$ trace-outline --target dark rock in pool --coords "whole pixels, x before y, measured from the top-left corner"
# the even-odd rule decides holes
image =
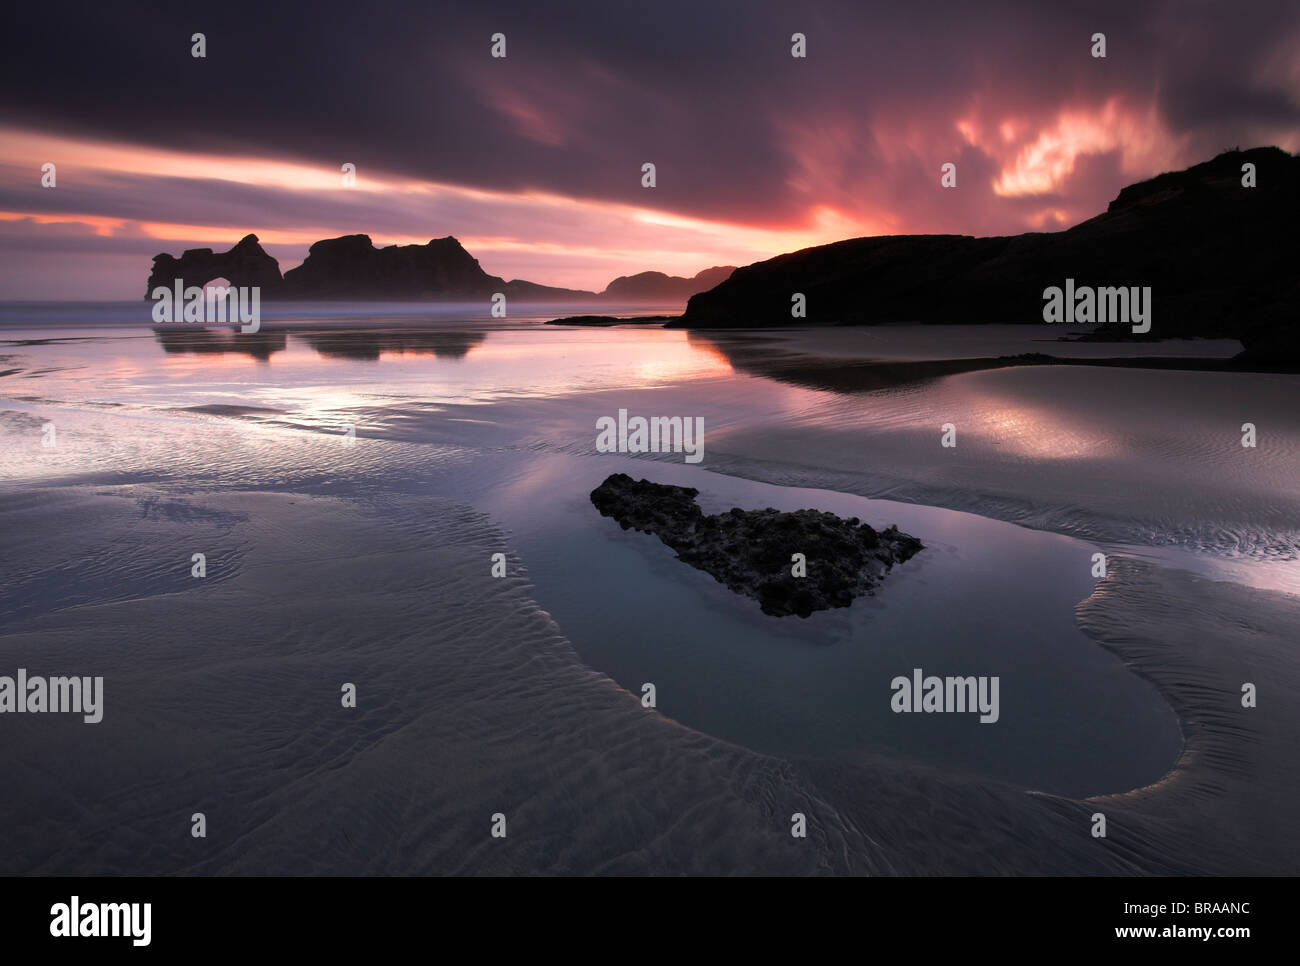
[[[798,615],[805,618],[815,611],[852,605],[853,600],[874,590],[894,564],[905,561],[924,548],[922,542],[892,526],[878,531],[854,518],[845,520],[829,512],[806,509],[787,513],[769,509],[750,511],[734,508],[722,514],[705,515],[696,502],[698,489],[660,484],[618,473],[610,476],[591,493],[591,500],[602,515],[614,518],[621,526],[656,535],[684,562],[706,572],[734,591],[756,599],[764,613],[774,616]],[[793,576],[792,556],[797,553],[805,556],[807,576]]]

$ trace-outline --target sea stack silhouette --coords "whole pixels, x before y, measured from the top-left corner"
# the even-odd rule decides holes
[[[263,298],[279,295],[284,284],[277,260],[263,250],[256,235],[249,233],[226,252],[214,253],[211,248],[188,249],[178,258],[166,253],[154,256],[152,269],[146,285],[145,299],[149,299],[156,288],[172,289],[178,279],[186,286],[203,286],[215,279],[224,278],[234,287],[260,287]]]
[[[454,236],[430,240],[426,245],[398,245],[376,248],[368,234],[354,234],[315,242],[301,265],[281,275],[277,261],[262,249],[256,235],[249,234],[227,252],[214,254],[211,249],[191,249],[178,258],[165,254],[156,255],[145,298],[158,286],[170,287],[179,279],[187,286],[202,286],[215,279],[224,278],[234,286],[261,285],[262,297],[304,300],[423,300],[490,299],[495,293],[526,300],[596,299],[595,293],[541,285],[523,280],[508,281],[486,273]]]

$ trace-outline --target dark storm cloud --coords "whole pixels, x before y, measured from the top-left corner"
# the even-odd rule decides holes
[[[770,225],[797,222],[825,190],[838,190],[840,204],[869,203],[863,194],[889,194],[917,225],[957,221],[965,204],[971,231],[1000,224],[979,214],[980,197],[942,197],[930,190],[940,160],[959,160],[966,186],[989,182],[997,166],[954,135],[954,120],[975,111],[1047,125],[1064,104],[1101,104],[1112,96],[1154,105],[1159,119],[1196,160],[1269,129],[1300,128],[1294,52],[1300,4],[1090,4],[1075,9],[1033,4],[488,3],[484,5],[315,3],[297,8],[235,2],[190,11],[180,5],[26,4],[12,9],[0,49],[0,113],[11,124],[173,149],[299,159],[504,191],[532,190],[657,207],[692,216]],[[658,165],[659,187],[650,193],[638,185],[642,161]],[[789,37],[796,30],[808,35],[807,61],[789,57]],[[1107,33],[1108,59],[1088,57],[1089,37],[1097,30]],[[489,58],[489,37],[498,30],[509,38],[506,60]],[[190,34],[207,34],[208,58],[190,58]],[[1119,185],[1080,186],[1082,192],[1110,198]],[[838,169],[822,171],[832,153]]]

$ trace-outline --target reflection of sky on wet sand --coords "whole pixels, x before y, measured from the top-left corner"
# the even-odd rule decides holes
[[[1074,461],[1092,459],[1115,452],[1111,440],[1084,421],[1072,418],[1069,414],[1023,404],[1012,406],[994,393],[977,393],[972,400],[973,410],[963,421],[963,427],[973,437],[1024,458],[1058,461]]]
[[[141,337],[138,330],[118,330],[122,338],[85,338],[83,329],[58,344],[40,347],[43,365],[51,355],[71,366],[45,391],[53,398],[90,402],[128,402],[154,406],[192,404],[199,395],[202,402],[312,409],[327,399],[331,405],[374,405],[386,396],[435,403],[476,403],[503,397],[542,397],[613,388],[640,388],[729,375],[732,370],[720,353],[693,348],[684,332],[645,327],[601,329],[537,326],[527,329],[445,326],[421,328],[265,328],[251,335],[218,328],[158,328]],[[35,347],[12,346],[20,365],[36,368]]]
[[[75,411],[238,422],[267,435],[296,429],[336,435],[352,424],[360,436],[457,447],[525,446],[580,454],[592,451],[595,419],[618,411],[700,416],[707,424],[706,465],[730,462],[729,473],[758,473],[754,466],[783,467],[781,480],[957,508],[1120,545],[1179,545],[1195,552],[1298,567],[1300,418],[1293,376],[1061,366],[942,372],[943,326],[858,334],[837,330],[691,333],[652,326],[597,328],[540,325],[537,321],[434,321],[393,308],[368,327],[348,321],[356,309],[341,305],[320,316],[246,335],[227,329],[158,330],[134,324],[22,327],[0,322],[0,373],[0,416],[16,438],[0,459],[3,477],[33,479],[76,469],[68,454],[39,448],[40,422],[57,418],[61,432],[77,433]],[[1005,326],[952,335],[954,349],[972,359],[1041,349],[1041,328]],[[1248,418],[1265,428],[1258,449],[1242,452],[1238,428]],[[958,429],[955,450],[938,445],[946,422]],[[136,440],[105,441],[113,453],[135,452]],[[1161,345],[1167,355],[1192,354],[1187,343]],[[328,473],[332,454],[311,452]]]

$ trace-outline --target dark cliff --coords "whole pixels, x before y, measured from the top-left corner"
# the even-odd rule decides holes
[[[795,252],[737,269],[725,283],[692,297],[676,326],[706,328],[814,324],[1043,322],[1044,290],[1072,278],[1080,286],[1151,286],[1153,327],[1146,337],[1217,336],[1240,338],[1249,352],[1296,351],[1296,330],[1300,322],[1297,218],[1300,214],[1300,160],[1275,147],[1226,152],[1207,162],[1124,188],[1104,213],[1064,231],[981,238],[951,235],[887,236],[855,239]],[[805,294],[807,318],[791,318],[792,293]],[[1256,165],[1257,187],[1243,187],[1242,165]],[[1127,334],[1127,327],[1116,326],[1115,335]]]

